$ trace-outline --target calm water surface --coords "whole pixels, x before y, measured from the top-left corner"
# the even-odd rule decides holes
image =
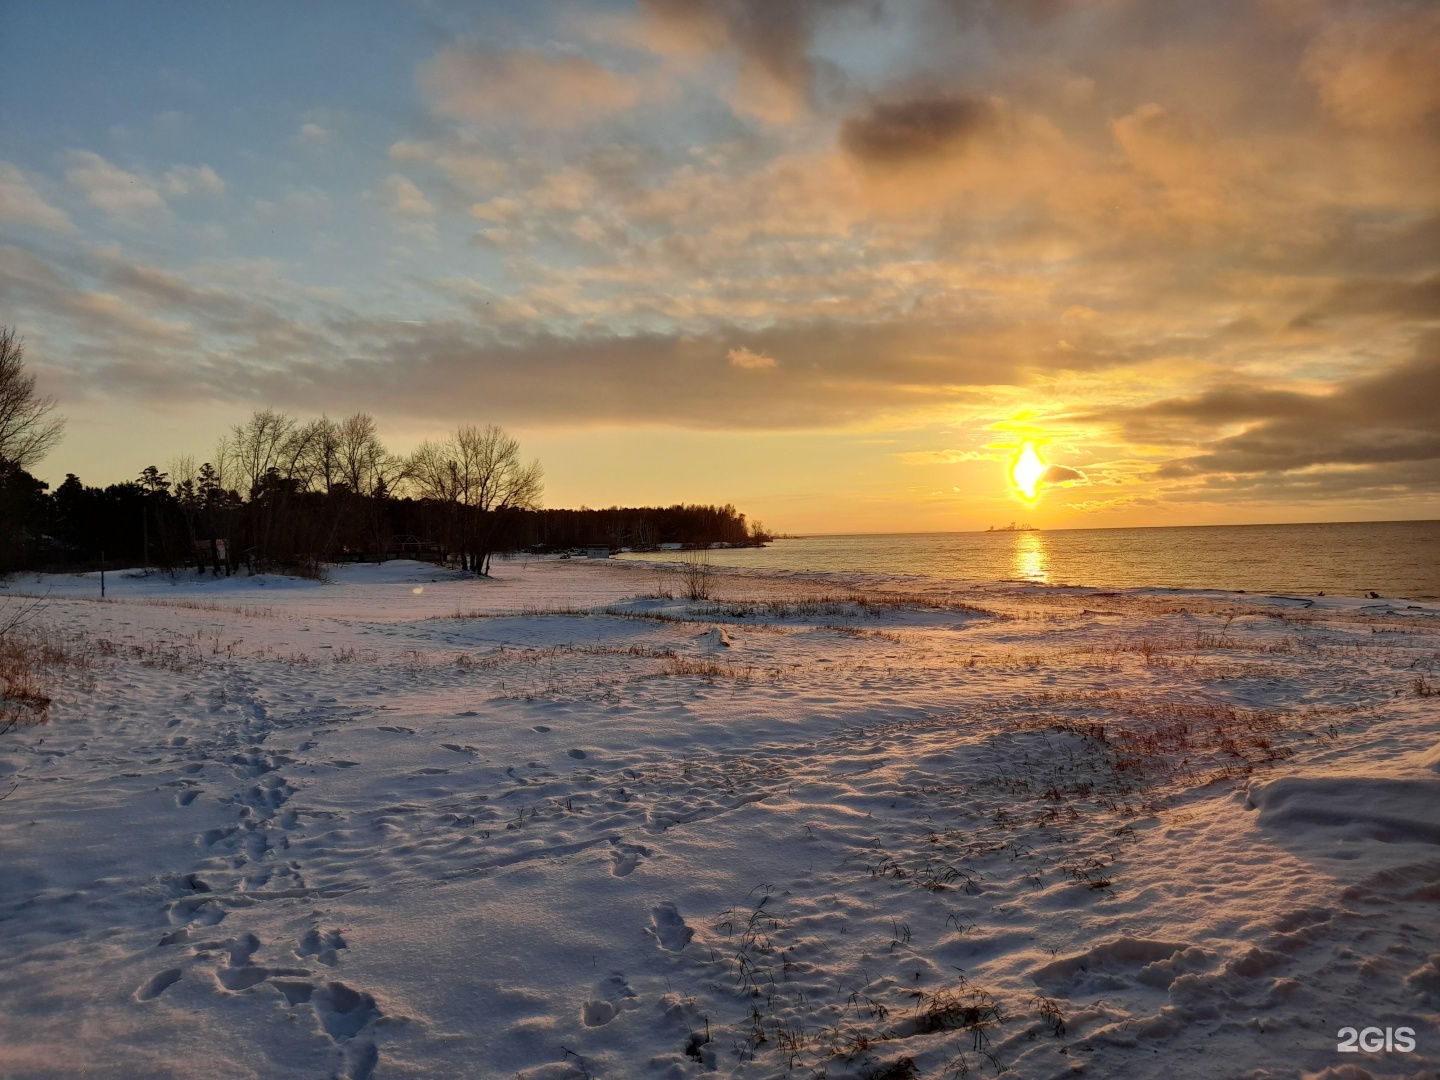
[[[712,564],[816,572],[906,574],[972,581],[1016,580],[1102,587],[1164,587],[1359,595],[1372,591],[1387,597],[1440,599],[1440,521],[1072,530],[1025,532],[840,535],[780,540],[764,548],[710,551]],[[675,560],[675,552],[625,555],[624,558]]]

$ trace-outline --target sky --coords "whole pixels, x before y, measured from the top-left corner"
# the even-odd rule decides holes
[[[42,479],[114,483],[187,454],[204,461],[226,429],[262,407],[306,417],[369,411],[397,453],[467,423],[504,425],[546,467],[546,506],[730,502],[771,528],[789,532],[970,530],[1019,520],[1066,528],[1440,517],[1440,6],[1395,0],[639,0],[635,3],[255,2],[242,5],[68,1],[0,5],[0,321],[24,336],[26,364],[69,421],[63,442],[34,470]],[[1009,468],[1028,441],[1050,468],[1032,501],[1016,490]]]

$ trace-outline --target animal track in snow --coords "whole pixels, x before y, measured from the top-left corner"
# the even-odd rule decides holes
[[[651,910],[652,928],[647,928],[647,932],[654,936],[662,949],[672,952],[682,951],[694,936],[694,930],[687,925],[672,902],[664,902]]]

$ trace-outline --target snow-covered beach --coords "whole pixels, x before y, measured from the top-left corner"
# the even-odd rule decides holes
[[[1440,605],[1407,601],[1070,588],[750,572],[716,573],[711,601],[678,600],[670,570],[635,563],[517,558],[486,582],[414,562],[334,568],[330,581],[110,575],[104,603],[95,576],[13,578],[0,596],[48,598],[19,631],[52,648],[50,717],[0,740],[0,939],[0,1074],[16,1077],[831,1077],[983,1076],[1209,1077],[1434,1076],[1440,1052]],[[1380,1050],[1337,1050],[1345,1028],[1393,1030]]]

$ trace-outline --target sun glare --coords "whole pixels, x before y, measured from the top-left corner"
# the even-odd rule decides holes
[[[1026,441],[1011,467],[1012,482],[1024,498],[1034,500],[1037,496],[1037,486],[1046,468],[1046,464],[1040,458],[1033,442]]]

